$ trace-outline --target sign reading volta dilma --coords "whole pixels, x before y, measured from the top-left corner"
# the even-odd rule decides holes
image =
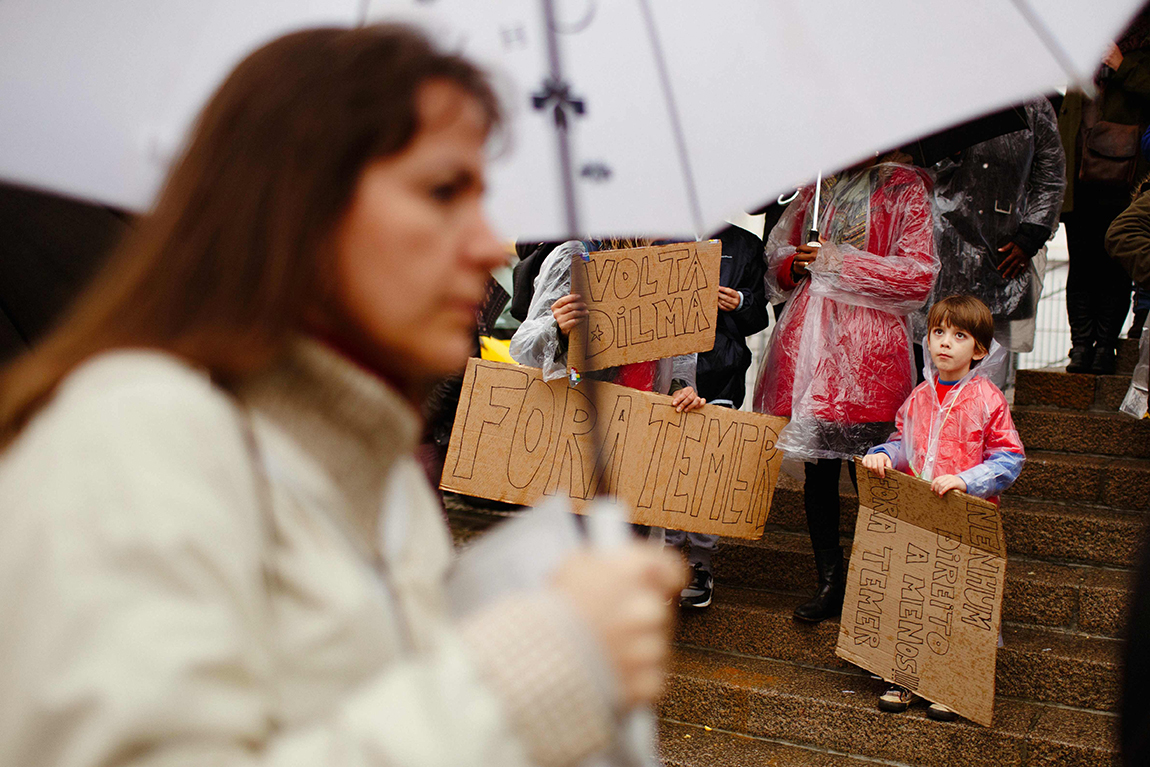
[[[545,383],[538,369],[472,359],[467,368],[441,481],[442,489],[518,504],[533,505],[546,496],[570,497],[577,511],[598,493],[616,497],[634,509],[633,522],[676,529],[746,538],[761,538],[783,455],[774,446],[786,419],[710,406],[691,413],[676,413],[670,397],[596,382],[600,411],[590,400],[583,385],[572,389],[564,379]],[[602,439],[603,461],[595,461],[591,431],[597,418]]]
[[[569,347],[569,364],[580,371],[593,370],[709,350],[714,346],[722,243],[713,240],[661,246],[591,252],[588,260],[575,255],[572,268],[583,274],[574,276],[573,284],[587,286],[588,320],[572,332]]]
[[[856,526],[836,655],[982,725],[991,725],[995,685],[995,664],[1006,570],[1006,553],[1001,514],[995,504],[954,490],[941,498],[931,491],[929,482],[889,469],[881,479],[859,463],[857,472],[860,510]]]

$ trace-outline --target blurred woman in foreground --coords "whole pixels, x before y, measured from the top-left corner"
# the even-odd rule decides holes
[[[480,72],[403,27],[303,31],[271,43],[242,62],[208,104],[154,211],[53,336],[0,377],[0,711],[0,752],[6,765],[470,765],[572,764],[606,744],[620,713],[658,694],[669,618],[666,602],[683,585],[675,561],[636,545],[610,556],[575,554],[561,566],[550,587],[504,600],[457,625],[448,620],[443,587],[452,547],[438,507],[411,455],[419,434],[416,404],[433,381],[463,366],[487,272],[504,257],[481,211],[484,145],[499,116],[495,98]]]

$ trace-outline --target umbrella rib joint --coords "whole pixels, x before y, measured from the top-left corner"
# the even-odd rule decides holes
[[[585,105],[583,100],[572,96],[570,84],[550,77],[544,81],[542,90],[532,95],[532,102],[535,109],[542,111],[547,109],[553,102],[554,106],[554,117],[557,127],[567,128],[567,113],[569,109],[577,115],[583,115],[585,111]]]

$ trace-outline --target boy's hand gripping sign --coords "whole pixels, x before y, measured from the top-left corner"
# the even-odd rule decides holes
[[[545,383],[539,369],[472,359],[468,364],[440,485],[442,489],[519,504],[535,504],[546,496],[568,497],[578,512],[599,492],[622,501],[633,509],[633,522],[676,529],[746,538],[761,538],[783,455],[774,445],[786,419],[710,406],[688,413],[676,412],[670,397],[597,382],[597,406],[581,387],[572,387],[563,379]],[[603,458],[596,462],[591,430],[597,419]]]
[[[931,491],[930,483],[887,468],[883,480],[858,463],[859,509],[836,654],[890,682],[903,686],[928,700],[948,706],[966,718],[987,726],[991,724],[995,684],[995,664],[1006,570],[1006,550],[1001,516],[997,505],[953,490],[941,498]]]
[[[589,295],[582,296],[589,310],[588,319],[572,332],[568,349],[569,366],[579,371],[594,370],[710,350],[714,344],[717,315],[721,252],[721,242],[712,240],[661,246],[591,252],[586,259],[576,255],[572,268],[582,273],[573,275],[572,285],[585,285]]]

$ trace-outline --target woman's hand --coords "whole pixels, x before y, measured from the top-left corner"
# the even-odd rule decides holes
[[[862,462],[865,467],[880,478],[885,478],[885,470],[893,467],[890,457],[883,450],[875,453],[864,456]]]
[[[941,475],[933,480],[931,484],[931,490],[941,497],[951,490],[958,490],[964,493],[967,489],[965,481],[955,475]]]
[[[1112,69],[1117,70],[1121,67],[1124,57],[1117,45],[1111,43],[1103,60],[1102,63]]]
[[[741,295],[738,291],[728,287],[720,286],[718,290],[718,306],[720,310],[729,312],[738,309],[742,299]]]
[[[791,276],[796,280],[808,275],[808,267],[817,257],[820,247],[807,244],[797,246],[796,253],[793,258],[791,265]]]
[[[692,387],[688,386],[677,391],[672,397],[672,406],[674,406],[677,412],[689,412],[700,409],[706,404],[706,400],[698,395]]]
[[[583,618],[600,641],[617,674],[625,705],[629,708],[654,702],[661,693],[671,631],[672,611],[669,601],[675,599],[687,582],[685,569],[679,557],[647,544],[636,543],[609,553],[588,552],[573,554],[560,566],[553,579],[553,584],[574,605],[576,613]]]
[[[551,306],[552,314],[559,327],[560,331],[566,336],[584,319],[588,316],[588,311],[580,295],[576,294],[570,294],[559,299]]]
[[[842,270],[844,259],[843,249],[832,243],[822,245],[817,257],[817,261],[813,262],[813,271],[821,273],[838,273]]]
[[[998,270],[1005,279],[1012,279],[1022,274],[1029,265],[1031,259],[1015,242],[1010,242],[997,250],[1001,253],[1006,254],[998,266]]]

